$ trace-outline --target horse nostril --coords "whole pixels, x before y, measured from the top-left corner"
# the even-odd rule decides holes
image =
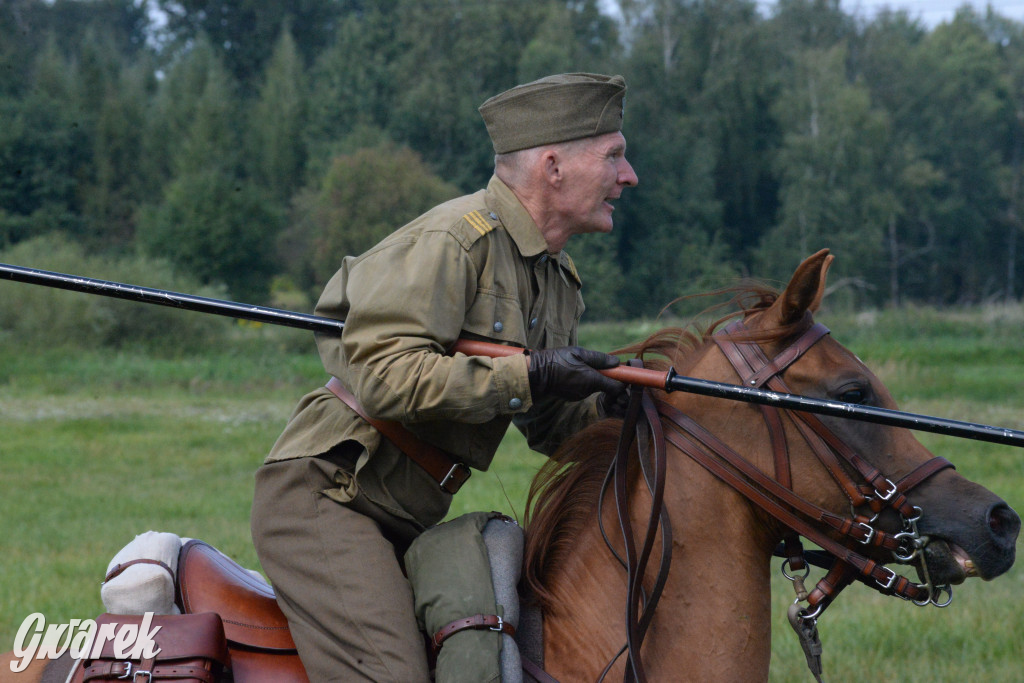
[[[989,509],[988,522],[989,528],[995,538],[1011,546],[1013,545],[1020,530],[1021,522],[1020,518],[1009,506],[1004,503],[998,503]]]

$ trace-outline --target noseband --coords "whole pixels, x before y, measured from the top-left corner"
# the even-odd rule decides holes
[[[722,441],[666,401],[652,399],[646,391],[633,391],[616,457],[609,470],[606,485],[613,481],[620,528],[624,542],[625,558],[613,552],[627,571],[627,643],[606,669],[625,651],[627,658],[625,681],[647,681],[640,658],[640,647],[667,578],[671,556],[671,527],[662,503],[666,465],[666,440],[785,527],[782,573],[793,582],[798,596],[789,612],[789,620],[800,637],[812,673],[820,680],[820,644],[815,623],[843,588],[858,580],[886,595],[892,595],[921,604],[947,605],[952,596],[951,587],[917,584],[856,551],[860,546],[884,548],[892,553],[895,561],[908,564],[917,558],[922,577],[929,576],[921,550],[925,544],[916,527],[923,511],[909,503],[905,494],[936,473],[953,466],[946,458],[933,457],[894,483],[842,441],[813,414],[759,406],[770,436],[774,461],[774,477],[765,474]],[[739,320],[712,337],[746,386],[765,388],[782,393],[791,393],[780,375],[830,332],[823,324],[812,325],[773,359],[769,359],[755,342],[740,340],[746,329]],[[850,502],[849,517],[819,507],[794,492],[788,445],[784,429],[785,414]],[[626,463],[633,440],[637,441],[641,470],[652,499],[644,541],[638,550],[633,538],[627,496]],[[831,557],[817,562],[829,571],[808,594],[802,583],[814,554],[802,551],[801,536],[818,545]],[[662,549],[658,574],[649,595],[641,585],[659,527]],[[873,526],[882,510],[893,509],[901,519],[901,531],[893,534]],[[950,596],[948,601],[939,602],[942,592]],[[806,573],[791,576],[788,570]]]

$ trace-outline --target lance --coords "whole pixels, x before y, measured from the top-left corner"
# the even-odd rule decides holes
[[[602,372],[610,377],[632,385],[696,394],[830,416],[1024,448],[1024,432],[1011,429],[923,415],[883,408],[815,398],[683,376],[671,369],[665,372],[625,365]],[[322,333],[340,335],[344,328],[344,321],[314,315],[175,292],[0,263],[0,278],[13,281],[201,312]],[[524,352],[521,348],[471,340],[458,340],[448,352],[493,357],[508,356]]]

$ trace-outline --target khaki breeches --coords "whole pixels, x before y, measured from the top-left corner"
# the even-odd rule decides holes
[[[361,681],[411,683],[429,680],[423,639],[416,625],[411,589],[399,566],[394,545],[386,539],[376,521],[328,498],[322,492],[333,487],[339,465],[333,457],[297,459],[267,464],[258,469],[251,520],[253,539],[261,565],[273,584],[279,605],[287,617],[294,641],[311,681]]]

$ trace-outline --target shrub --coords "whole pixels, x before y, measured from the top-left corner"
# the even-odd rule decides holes
[[[139,346],[164,354],[222,344],[231,325],[226,319],[194,312],[27,284],[2,281],[0,285],[0,332],[7,342],[28,346],[86,348]],[[199,287],[195,281],[176,275],[166,262],[147,258],[115,259],[91,255],[62,235],[51,234],[22,242],[0,253],[2,261],[23,266],[216,298],[224,297],[223,291]]]

